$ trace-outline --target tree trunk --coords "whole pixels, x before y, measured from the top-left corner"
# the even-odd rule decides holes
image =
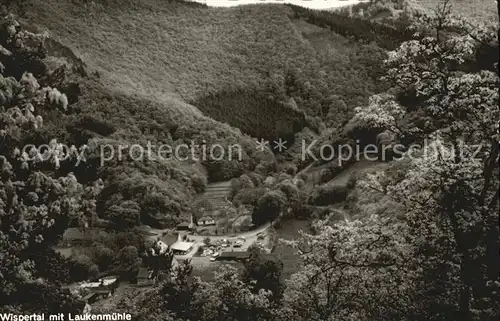
[[[469,267],[468,259],[464,258],[461,267],[461,275],[460,277],[461,281],[461,285],[459,303],[459,308],[458,315],[456,320],[460,320],[467,321],[472,320],[472,316],[470,308],[471,298],[471,290],[469,284],[470,278],[473,277],[469,271],[468,265]]]

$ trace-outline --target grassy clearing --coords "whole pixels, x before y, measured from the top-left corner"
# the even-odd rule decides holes
[[[290,246],[278,241],[276,243],[272,253],[276,255],[284,264],[283,277],[287,279],[294,273],[298,271],[302,265],[302,260],[296,250]],[[299,231],[310,232],[309,225],[310,227],[310,221],[306,220],[287,220],[280,223],[280,227],[276,229],[277,237],[286,240],[293,240],[299,238]]]

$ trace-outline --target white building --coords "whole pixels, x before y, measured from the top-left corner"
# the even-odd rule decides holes
[[[176,241],[171,247],[175,255],[184,255],[190,252],[193,248],[195,244],[194,242],[187,242],[180,240]]]

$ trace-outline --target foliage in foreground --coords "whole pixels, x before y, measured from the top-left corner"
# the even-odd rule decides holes
[[[66,312],[74,312],[79,303],[66,292],[60,289],[58,285],[46,280],[48,273],[44,269],[44,258],[36,255],[54,244],[68,225],[70,220],[84,223],[89,221],[95,212],[95,197],[99,192],[99,185],[83,187],[72,173],[53,174],[60,169],[62,161],[70,161],[78,156],[74,145],[71,151],[61,149],[61,145],[52,140],[44,151],[33,148],[24,149],[22,144],[27,136],[38,129],[44,123],[39,110],[58,108],[67,109],[67,100],[65,95],[50,87],[41,87],[32,72],[39,74],[43,71],[41,59],[44,55],[42,43],[44,37],[20,29],[17,22],[10,16],[0,21],[2,30],[0,49],[0,129],[0,300],[8,311],[21,313],[43,311]],[[26,68],[19,81],[14,78],[20,67]]]

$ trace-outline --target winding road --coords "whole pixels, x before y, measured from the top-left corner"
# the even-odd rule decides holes
[[[349,165],[330,181],[326,183],[338,186],[344,186],[348,183],[349,179],[354,173],[365,172],[386,167],[386,163],[371,161],[366,159],[362,159],[354,164]],[[218,206],[225,205],[230,201],[226,200],[230,193],[231,181],[226,181],[209,184],[200,199],[204,199],[209,200],[215,204],[215,209],[208,210],[206,214],[209,215],[216,210]],[[211,236],[203,235],[188,235],[190,240],[197,243],[202,243],[204,239],[208,237],[213,241],[227,239],[246,238],[246,244],[255,242],[260,234],[266,232],[268,228],[273,224],[269,222],[253,230],[245,232],[222,235],[215,235]],[[316,166],[314,161],[294,176],[294,181],[302,174],[312,175],[324,169],[329,164],[323,164]],[[165,232],[171,232],[171,229],[154,229],[150,228],[145,230],[153,235],[148,236],[149,239],[155,240],[162,236]],[[339,215],[341,212],[345,220],[349,219],[348,214],[341,209],[334,209]]]
[[[269,222],[250,231],[223,235],[215,235],[211,236],[203,235],[195,235],[187,233],[182,233],[187,235],[189,241],[196,244],[189,253],[185,255],[175,257],[179,260],[190,259],[193,267],[202,270],[217,263],[211,261],[209,256],[195,256],[200,246],[204,244],[204,240],[208,237],[212,243],[226,239],[234,242],[237,238],[244,238],[245,242],[242,247],[234,248],[228,248],[227,251],[244,251],[252,244],[256,243],[259,239],[259,235],[265,235],[265,232],[272,226],[273,222]],[[331,181],[324,183],[339,186],[345,186],[348,182],[350,177],[355,173],[370,171],[380,169],[387,166],[387,163],[376,162],[363,159],[353,164],[348,165],[337,175]],[[227,197],[230,195],[231,181],[226,181],[209,184],[205,192],[200,197],[200,199],[205,199],[210,201],[216,207],[207,211],[205,215],[210,215],[220,206],[226,205],[228,201]],[[294,176],[295,182],[300,174],[306,174],[310,177],[314,177],[316,173],[321,171],[330,164],[322,164],[318,165],[314,161]],[[171,229],[156,229],[148,228],[143,230],[150,234],[146,237],[151,240],[155,240],[162,239],[164,234],[175,232]],[[329,207],[331,211],[346,221],[350,221],[350,215],[340,207],[335,208]],[[314,181],[308,180],[307,184],[312,188]]]

